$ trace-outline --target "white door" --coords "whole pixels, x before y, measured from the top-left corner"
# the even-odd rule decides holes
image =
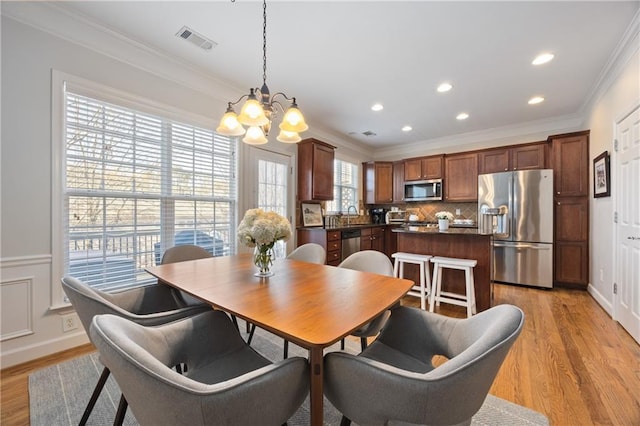
[[[292,188],[291,180],[292,176],[291,158],[289,156],[268,151],[251,146],[250,155],[251,169],[249,175],[252,175],[253,191],[253,207],[268,211],[273,211],[287,218],[293,225],[291,206],[294,204],[290,201],[292,196],[290,188]],[[292,249],[294,237],[292,228],[292,236],[287,243],[280,241],[273,247],[277,258],[283,258]]]
[[[616,177],[615,182],[615,192],[617,220],[616,231],[616,274],[617,292],[614,296],[614,317],[631,335],[634,339],[640,343],[640,170],[640,106],[616,125],[617,148],[615,156],[614,169]]]

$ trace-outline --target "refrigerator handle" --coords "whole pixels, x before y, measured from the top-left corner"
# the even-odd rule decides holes
[[[504,247],[520,249],[546,250],[550,250],[552,248],[547,245],[543,246],[537,246],[526,244],[527,245],[521,244],[509,244],[494,242],[493,246],[496,247]]]

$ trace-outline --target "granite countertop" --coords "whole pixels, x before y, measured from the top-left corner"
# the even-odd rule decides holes
[[[318,230],[332,231],[337,230],[341,231],[342,230],[359,229],[375,227],[388,226],[388,225],[383,223],[379,224],[367,223],[369,224],[360,224],[344,225],[340,225],[333,227],[298,227],[295,229],[302,229],[309,230],[313,229]]]
[[[440,231],[437,226],[409,226],[407,227],[400,227],[392,229],[392,232],[403,233],[433,234],[454,235],[471,235],[486,236],[490,237],[492,235],[486,234],[479,234],[477,228],[455,228],[449,227],[448,231]]]

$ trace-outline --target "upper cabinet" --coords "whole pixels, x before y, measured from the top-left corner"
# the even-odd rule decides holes
[[[315,139],[309,138],[298,143],[298,201],[316,201],[333,200],[334,164],[335,147],[327,143]]]
[[[547,163],[546,156],[548,146],[546,142],[540,142],[538,143],[509,147],[490,149],[478,152],[478,170],[479,174],[492,173],[516,170],[539,169],[546,168]]]
[[[404,181],[426,180],[431,179],[437,179],[442,178],[443,155],[423,157],[404,160]]]
[[[393,203],[400,203],[404,202],[404,171],[405,161],[397,161],[393,163]]]
[[[393,202],[393,162],[365,162],[363,165],[363,192],[365,200],[364,204],[384,204]]]
[[[589,137],[588,133],[583,132],[562,136],[555,136],[551,137],[552,156],[552,164],[554,171],[554,188],[556,197],[577,196],[589,196],[589,158],[588,149]]]
[[[478,173],[478,154],[475,152],[471,153],[464,153],[448,155],[444,156],[444,201],[469,202],[477,201]]]

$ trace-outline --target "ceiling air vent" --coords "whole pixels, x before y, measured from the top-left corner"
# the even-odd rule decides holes
[[[188,27],[184,26],[175,35],[179,37],[188,41],[204,50],[210,50],[218,44],[213,41],[208,39],[200,34],[197,33]]]

